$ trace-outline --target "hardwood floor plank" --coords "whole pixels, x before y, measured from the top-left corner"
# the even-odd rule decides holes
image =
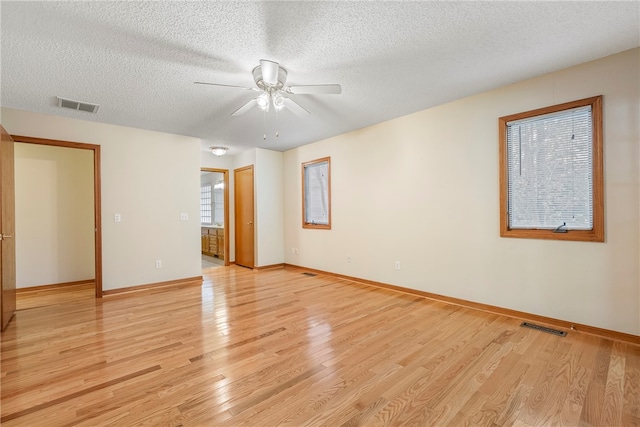
[[[629,416],[629,419],[634,418],[640,419],[640,347],[629,347],[626,352],[625,374],[623,398],[624,398],[623,407],[623,414]]]
[[[512,351],[513,343],[506,343],[500,347],[488,364],[483,367],[483,371],[477,372],[475,380],[478,385],[473,394],[455,390],[460,396],[464,396],[468,399],[463,402],[461,398],[451,400],[458,403],[455,407],[450,407],[449,399],[445,399],[439,405],[446,405],[449,413],[447,417],[441,418],[441,425],[460,425],[464,419],[479,425],[502,424],[503,420],[513,413],[514,409],[513,398],[518,395],[514,392],[519,385],[521,379],[528,368],[527,364],[520,363],[521,357]],[[465,386],[466,382],[461,382],[459,386]]]
[[[592,375],[584,402],[583,410],[581,415],[580,422],[586,425],[599,426],[602,416],[604,397],[611,356],[613,342],[602,339],[598,348],[596,355],[591,364],[592,370]]]
[[[17,412],[11,413],[4,415],[0,418],[0,423],[15,419],[34,412],[71,400],[82,395],[91,393],[97,390],[108,387],[138,376],[144,375],[162,368],[156,365],[149,368],[116,378],[93,386],[80,391],[63,396],[56,399],[50,400],[22,410]]]
[[[591,375],[591,371],[580,366],[570,385],[568,394],[561,411],[557,416],[558,424],[565,425],[578,425],[584,405],[584,401],[587,391]]]
[[[233,266],[205,270],[201,286],[153,288],[96,300],[89,285],[68,285],[58,294],[51,289],[23,293],[22,309],[1,337],[0,420],[3,426],[64,426],[252,426],[387,426],[408,425],[491,426],[568,425],[615,426],[640,425],[640,347],[574,332],[563,338],[520,327],[519,320],[429,300],[328,275],[306,276],[296,269],[251,270]]]
[[[600,423],[602,425],[621,425],[625,374],[625,363],[626,359],[624,353],[623,347],[627,347],[623,344],[614,341],[604,393],[604,406]]]

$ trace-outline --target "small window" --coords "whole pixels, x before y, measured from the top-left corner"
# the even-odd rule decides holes
[[[212,223],[217,225],[224,226],[224,180],[220,179],[213,187],[213,198],[212,202],[213,208]]]
[[[604,242],[602,140],[602,96],[591,98],[499,118],[500,160],[500,215],[501,237],[513,237]]]
[[[212,224],[212,187],[209,183],[201,186],[200,204],[201,220],[201,224]]]
[[[320,159],[308,162],[302,164],[303,212],[303,228],[331,229],[330,194],[330,157]]]

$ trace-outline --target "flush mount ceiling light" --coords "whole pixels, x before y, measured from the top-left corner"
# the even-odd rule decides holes
[[[228,150],[228,148],[226,147],[217,146],[213,147],[210,147],[212,154],[213,154],[217,156],[221,156],[225,154]]]

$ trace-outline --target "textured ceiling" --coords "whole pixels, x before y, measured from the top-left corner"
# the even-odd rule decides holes
[[[1,105],[7,107],[203,138],[203,146],[226,145],[232,154],[254,147],[284,150],[428,108],[449,101],[640,46],[640,1],[572,2],[214,2],[0,2],[1,25]],[[343,89],[342,95],[291,95],[312,114],[301,119],[288,111],[263,113],[256,108],[237,118],[229,115],[257,93],[230,88],[195,85],[195,80],[251,87],[255,85],[250,72],[260,59],[277,60],[288,72],[287,85],[339,83]],[[55,106],[56,95],[101,105],[97,114],[61,109]]]

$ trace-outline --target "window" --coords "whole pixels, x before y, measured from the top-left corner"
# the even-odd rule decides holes
[[[303,190],[302,194],[303,204],[303,228],[308,228],[331,229],[330,200],[330,157],[320,159],[308,162],[302,164],[302,186]]]
[[[212,187],[210,184],[201,185],[200,205],[201,221],[202,224],[212,224]]]
[[[604,238],[602,114],[602,96],[586,99],[499,118],[500,170],[500,236],[513,237],[603,242]]]
[[[213,213],[212,222],[217,225],[224,225],[224,180],[220,179],[213,187]]]

